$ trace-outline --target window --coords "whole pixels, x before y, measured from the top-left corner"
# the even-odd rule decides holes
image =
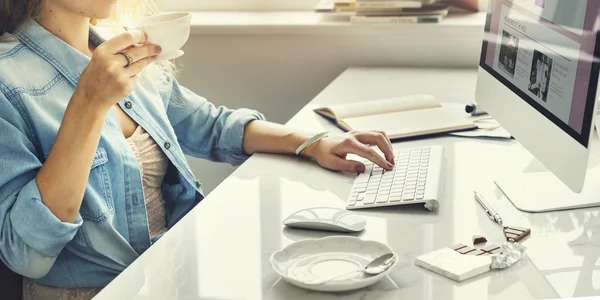
[[[165,10],[207,11],[308,11],[313,10],[314,7],[319,0],[160,0],[161,8]]]

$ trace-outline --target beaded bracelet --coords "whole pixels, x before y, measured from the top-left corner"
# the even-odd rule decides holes
[[[308,146],[323,138],[327,136],[328,132],[323,132],[314,136],[306,141],[297,148],[295,152],[296,155],[300,155]]]

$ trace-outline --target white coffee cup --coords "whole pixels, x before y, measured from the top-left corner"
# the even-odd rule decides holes
[[[159,45],[162,49],[161,53],[156,60],[164,60],[173,59],[181,56],[184,52],[180,49],[188,40],[190,33],[190,29],[191,13],[166,13],[132,21],[124,27],[128,30],[137,29],[146,33],[148,37],[147,43]]]

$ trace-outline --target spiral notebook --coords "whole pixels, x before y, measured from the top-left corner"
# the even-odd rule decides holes
[[[458,113],[456,109],[445,107],[434,97],[430,95],[412,95],[408,96],[372,100],[363,102],[329,106],[316,108],[315,112],[331,121],[344,131],[357,130],[361,131],[372,130],[384,131],[390,139],[400,139],[476,129],[476,124]]]

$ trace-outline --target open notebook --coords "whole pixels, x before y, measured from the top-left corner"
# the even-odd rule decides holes
[[[474,129],[476,125],[470,120],[460,115],[455,109],[443,107],[435,97],[428,95],[407,96],[374,100],[369,101],[315,108],[314,111],[335,123],[342,129],[346,131],[357,130],[361,131],[370,130],[378,130],[386,132],[390,139],[397,139]]]

